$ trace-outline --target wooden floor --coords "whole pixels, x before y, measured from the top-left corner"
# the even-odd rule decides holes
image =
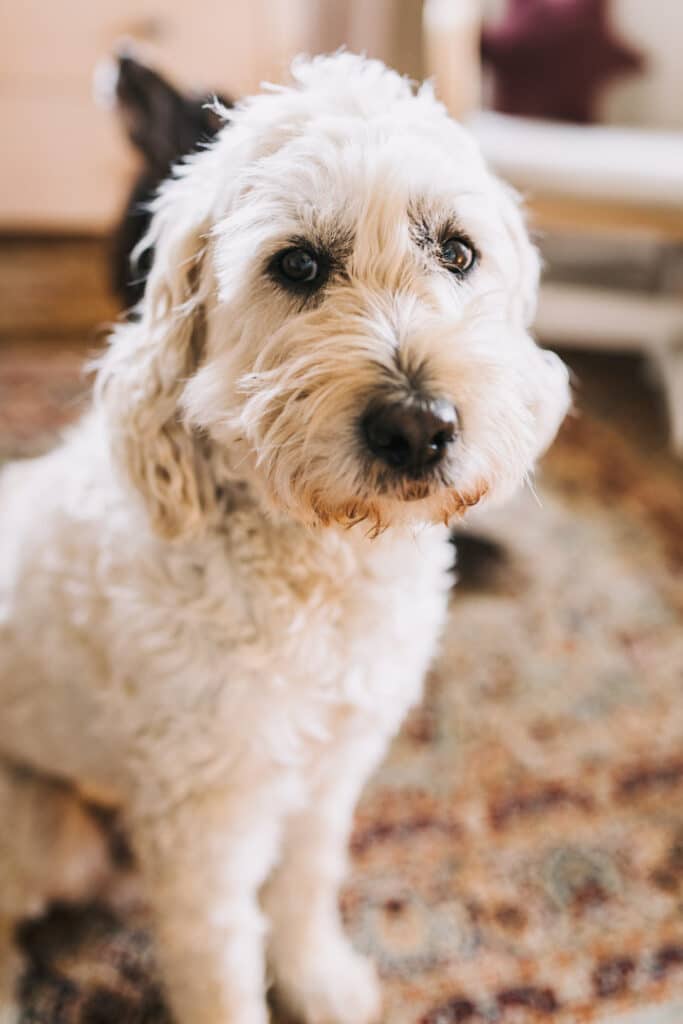
[[[108,247],[106,241],[94,239],[48,239],[12,237],[0,239],[0,341],[18,341],[56,340],[85,345],[92,343],[98,326],[118,316],[118,308],[110,289]]]

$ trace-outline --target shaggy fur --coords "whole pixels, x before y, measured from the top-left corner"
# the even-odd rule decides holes
[[[9,465],[0,479],[0,748],[5,766],[0,775],[0,919],[3,1023],[13,1020],[12,993],[18,966],[10,952],[12,922],[53,895],[78,896],[98,883],[106,860],[97,831],[54,777],[123,808],[150,897],[169,1000],[180,1024],[266,1024],[266,977],[307,1024],[365,1024],[379,1017],[380,998],[372,967],[349,946],[338,917],[337,900],[355,801],[410,705],[416,702],[445,616],[450,560],[446,522],[486,497],[503,496],[524,480],[567,412],[567,373],[557,358],[536,348],[526,329],[534,308],[538,266],[513,197],[487,170],[471,140],[424,88],[418,91],[381,65],[345,54],[294,64],[294,84],[242,103],[210,149],[191,157],[161,189],[149,234],[155,257],[138,321],[121,324],[100,364],[93,409],[58,450],[36,461]],[[408,482],[369,455],[358,423],[371,402],[400,401],[417,389],[457,405],[461,433],[435,474]],[[303,240],[328,254],[328,281],[312,298],[287,291],[272,270],[274,254]],[[457,278],[438,259],[438,239],[457,233],[473,240],[478,262],[467,277]],[[37,843],[50,855],[41,866]]]
[[[213,104],[216,93],[200,97],[180,92],[156,71],[138,60],[128,51],[118,57],[114,69],[112,94],[107,97],[116,107],[129,139],[142,161],[142,168],[112,239],[112,283],[124,309],[130,309],[129,316],[133,319],[137,314],[135,308],[143,296],[146,279],[153,260],[153,247],[147,246],[142,253],[138,247],[148,232],[151,219],[150,203],[174,164],[206,144],[225,123],[225,111],[233,103],[220,96],[221,117]],[[486,588],[505,566],[506,553],[501,546],[465,527],[455,527],[451,530],[451,540],[457,551],[457,582],[460,587]],[[135,261],[130,258],[135,250],[139,253]]]

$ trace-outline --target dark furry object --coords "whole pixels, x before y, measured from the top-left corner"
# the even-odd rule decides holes
[[[113,238],[112,281],[115,292],[127,308],[137,304],[144,292],[144,284],[153,257],[151,252],[145,252],[135,268],[131,263],[131,253],[147,231],[150,217],[147,207],[161,182],[167,177],[174,163],[212,138],[224,122],[210,105],[216,97],[224,107],[232,107],[232,102],[224,96],[208,94],[198,96],[184,95],[159,74],[129,55],[118,57],[118,74],[116,84],[116,105],[131,143],[141,153],[144,162],[143,169],[128,199],[124,214]]]
[[[464,587],[470,590],[490,590],[494,588],[508,560],[504,547],[495,540],[458,528],[452,530],[450,539],[456,550],[455,572],[459,590]]]

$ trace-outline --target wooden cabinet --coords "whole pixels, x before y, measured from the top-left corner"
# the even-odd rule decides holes
[[[113,52],[122,39],[129,39],[162,70],[183,84],[239,95],[256,88],[262,79],[280,78],[290,54],[303,47],[307,12],[305,0],[146,0],[23,0],[22,4],[6,5],[0,35],[0,123],[2,127],[2,158],[0,162],[0,229],[10,230],[101,232],[117,217],[136,164],[112,114],[94,102],[93,75],[98,63]]]

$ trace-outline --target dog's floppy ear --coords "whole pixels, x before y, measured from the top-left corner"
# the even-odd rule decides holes
[[[514,249],[516,264],[512,317],[524,327],[530,326],[536,314],[540,269],[540,258],[537,250],[530,240],[521,208],[521,199],[512,187],[498,180],[498,189],[499,207],[502,220]]]
[[[179,168],[177,176],[164,184],[154,204],[151,228],[143,244],[155,246],[155,256],[138,321],[121,324],[115,331],[108,351],[100,362],[95,394],[106,416],[116,461],[145,499],[154,529],[169,539],[198,532],[215,502],[208,443],[183,422],[180,401],[185,384],[202,360],[207,302],[215,287],[207,252],[212,198],[200,156]]]

